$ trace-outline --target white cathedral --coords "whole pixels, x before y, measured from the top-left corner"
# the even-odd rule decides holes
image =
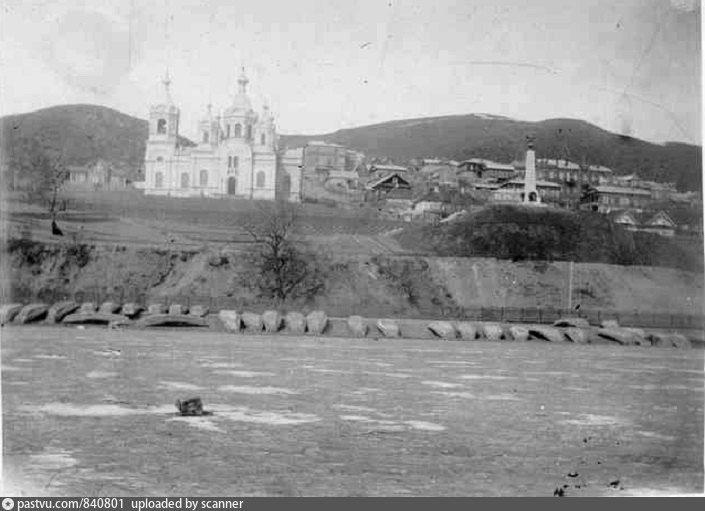
[[[166,101],[149,109],[149,131],[144,162],[145,180],[141,186],[146,194],[176,197],[235,197],[252,199],[300,201],[301,163],[287,154],[277,154],[277,135],[273,117],[266,104],[260,115],[255,113],[246,91],[248,81],[243,69],[238,79],[238,92],[234,96],[232,104],[219,116],[213,116],[210,105],[198,125],[198,138],[196,147],[181,144],[179,138],[179,110],[173,103],[169,89],[170,83],[168,76],[163,80]]]

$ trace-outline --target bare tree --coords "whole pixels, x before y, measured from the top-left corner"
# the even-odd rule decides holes
[[[30,178],[30,185],[26,188],[28,201],[40,203],[47,208],[53,224],[55,222],[59,207],[59,194],[68,176],[68,172],[63,163],[63,154],[58,151],[52,153],[40,147],[38,143],[32,143],[26,159],[22,164],[23,170]]]
[[[310,298],[321,291],[324,285],[320,258],[304,247],[303,243],[294,241],[294,228],[297,222],[297,209],[289,203],[277,202],[272,207],[260,208],[255,218],[244,227],[258,247],[252,254],[251,261],[258,272],[244,276],[245,283],[251,288],[258,290],[261,296],[275,300],[280,303],[289,299],[303,296]]]

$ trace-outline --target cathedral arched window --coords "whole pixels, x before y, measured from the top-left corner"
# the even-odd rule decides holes
[[[266,143],[266,137],[264,133],[262,135],[261,133],[260,141],[261,145],[265,145]]]
[[[158,119],[157,124],[157,134],[166,134],[167,123],[166,119]]]
[[[208,131],[204,131],[203,134],[203,143],[208,143],[209,141],[209,135]]]
[[[235,125],[234,132],[234,137],[238,138],[242,136],[242,127],[240,123],[238,123]]]
[[[228,168],[232,168],[232,157],[230,156],[228,156]]]
[[[205,169],[200,170],[199,181],[200,186],[204,187],[207,186],[208,182],[208,171]]]
[[[266,177],[264,171],[259,171],[256,176],[256,186],[259,188],[263,188],[265,185],[265,181]]]
[[[247,125],[247,139],[250,140],[252,139],[252,127],[251,125]]]
[[[233,156],[232,159],[232,168],[236,170],[238,168],[239,160],[237,156]]]
[[[181,188],[188,188],[189,186],[189,177],[188,173],[185,172],[181,174],[181,181],[180,179]]]
[[[161,188],[163,185],[163,176],[162,172],[156,172],[155,175],[155,188]]]
[[[226,127],[226,134],[225,138],[230,138],[231,127],[230,124],[227,124]]]

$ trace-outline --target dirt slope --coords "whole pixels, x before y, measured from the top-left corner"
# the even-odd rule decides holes
[[[457,308],[479,309],[483,307],[564,308],[568,306],[569,263],[561,262],[548,263],[513,262],[479,258],[433,258],[405,257],[381,253],[374,256],[340,254],[326,260],[327,288],[323,294],[294,304],[301,307],[322,307],[334,314],[346,315],[355,312],[373,317],[381,313],[407,315],[442,315]],[[240,276],[252,271],[244,252],[212,249],[196,252],[185,252],[125,247],[94,247],[80,253],[73,252],[70,245],[48,246],[38,244],[28,247],[14,247],[10,259],[11,266],[10,281],[3,282],[3,300],[11,294],[21,299],[50,295],[56,291],[71,293],[80,291],[133,299],[143,294],[150,299],[174,298],[182,300],[215,299],[217,304],[229,307],[268,306],[240,283]],[[573,267],[572,307],[579,304],[584,308],[616,311],[703,314],[703,275],[665,268],[577,263]]]
[[[445,285],[456,303],[462,307],[568,307],[569,272],[570,262],[541,263],[515,263],[490,259],[429,258],[431,273],[435,282]],[[703,275],[667,268],[624,266],[590,263],[575,263],[573,267],[573,287],[572,304],[592,309],[605,308],[626,311],[701,313],[703,305]]]

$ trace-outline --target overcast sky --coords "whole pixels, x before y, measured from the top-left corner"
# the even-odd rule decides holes
[[[210,100],[217,111],[228,106],[237,87],[236,80],[241,65],[245,65],[256,109],[266,99],[275,113],[280,133],[316,133],[403,118],[468,113],[490,113],[526,120],[567,117],[584,119],[606,129],[656,142],[679,141],[701,144],[701,12],[697,0],[496,0],[481,2],[473,0],[361,0],[251,0],[1,0],[0,11],[0,112],[7,115],[59,104],[95,102],[146,119],[149,105],[162,100],[161,78],[168,67],[172,80],[172,95],[182,112],[181,130],[189,137]]]

